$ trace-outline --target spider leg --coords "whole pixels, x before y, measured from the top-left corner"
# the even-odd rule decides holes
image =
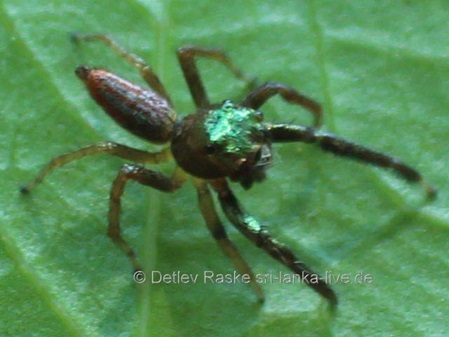
[[[58,156],[54,158],[44,167],[33,181],[21,187],[21,192],[27,194],[43,181],[46,176],[55,169],[68,163],[89,156],[101,153],[105,153],[135,162],[142,163],[156,164],[170,160],[172,157],[170,149],[166,148],[159,152],[152,153],[136,149],[123,145],[108,141],[99,143],[84,147],[75,151]]]
[[[107,233],[113,242],[127,255],[131,262],[135,271],[142,270],[137,260],[136,255],[133,249],[129,244],[122,236],[120,226],[121,198],[123,194],[126,183],[130,180],[136,181],[141,184],[147,186],[152,187],[160,191],[168,193],[173,192],[182,186],[183,183],[186,179],[186,174],[178,167],[172,177],[168,177],[158,172],[144,168],[138,165],[123,164],[112,184],[110,194],[108,219],[109,223]]]
[[[83,41],[98,41],[109,47],[116,53],[126,61],[130,64],[135,67],[139,70],[141,76],[153,90],[163,97],[172,105],[170,97],[161,81],[149,64],[145,62],[142,58],[130,52],[125,49],[112,38],[110,36],[103,34],[90,34],[84,35],[73,33],[72,36],[72,40],[76,42]]]
[[[235,66],[227,54],[220,49],[206,48],[191,46],[186,46],[178,49],[177,53],[178,59],[191,94],[195,104],[198,108],[202,107],[206,107],[210,105],[210,103],[196,64],[196,58],[201,57],[211,59],[220,62],[225,66],[239,79],[247,82],[251,85],[256,80],[246,75]]]
[[[338,301],[335,293],[330,287],[319,275],[312,271],[302,262],[295,256],[291,250],[271,237],[267,229],[258,222],[243,209],[236,198],[233,193],[229,188],[226,180],[222,179],[210,182],[218,194],[218,197],[223,210],[227,217],[235,227],[258,247],[264,250],[275,259],[283,264],[300,277],[302,281],[322,296],[326,298],[332,307],[335,308]]]
[[[291,104],[296,104],[302,106],[313,114],[314,120],[314,126],[317,127],[321,126],[322,122],[322,109],[320,104],[308,97],[296,91],[296,90],[281,83],[275,82],[268,82],[261,85],[247,95],[242,101],[242,105],[257,110],[269,99],[277,94],[279,94],[283,100]]]
[[[429,199],[436,198],[436,190],[426,182],[418,171],[406,164],[395,158],[338,137],[332,134],[319,131],[311,128],[298,125],[286,124],[275,124],[268,127],[273,142],[285,142],[298,141],[306,143],[314,143],[320,146],[323,151],[331,152],[338,156],[349,158],[370,164],[376,166],[391,169],[402,178],[412,183],[418,183],[422,184]]]
[[[215,239],[222,250],[232,261],[235,267],[240,273],[249,275],[250,279],[250,285],[253,289],[261,302],[264,302],[264,296],[261,288],[255,280],[255,276],[250,267],[241,255],[233,243],[229,239],[221,221],[220,220],[217,213],[207,184],[201,180],[195,179],[194,182],[197,189],[198,199],[201,212],[208,228],[214,239]]]

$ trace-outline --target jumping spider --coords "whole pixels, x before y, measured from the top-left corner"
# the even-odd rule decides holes
[[[292,251],[271,237],[268,230],[242,208],[228,185],[228,179],[239,183],[246,189],[265,179],[267,169],[272,162],[272,143],[287,142],[315,143],[323,150],[334,154],[392,170],[405,180],[422,183],[428,196],[433,197],[436,191],[422,179],[421,174],[411,167],[392,157],[318,130],[322,120],[321,106],[316,102],[284,84],[273,82],[262,84],[249,93],[240,103],[236,104],[228,100],[218,104],[210,104],[195,62],[196,57],[208,58],[222,63],[239,79],[250,82],[249,78],[237,68],[222,50],[187,46],[179,49],[177,55],[188,86],[197,109],[195,113],[182,118],[177,115],[167,91],[151,67],[140,58],[126,51],[107,35],[80,35],[74,34],[74,41],[98,41],[108,46],[124,59],[137,68],[152,90],[145,89],[102,69],[79,66],[75,72],[86,86],[94,100],[119,124],[134,135],[156,144],[171,143],[161,151],[151,153],[112,142],[102,142],[56,157],[46,165],[35,180],[21,188],[22,193],[29,193],[53,170],[72,161],[95,154],[106,153],[140,164],[123,164],[113,182],[110,193],[107,234],[123,251],[129,258],[135,270],[141,270],[134,251],[121,235],[119,218],[121,209],[121,198],[128,179],[164,192],[174,192],[191,176],[197,192],[200,209],[209,230],[225,254],[229,256],[240,273],[251,275],[250,284],[260,300],[265,299],[262,290],[249,266],[229,239],[215,208],[210,190],[214,191],[227,218],[244,236],[302,278],[314,290],[327,299],[332,306],[337,305],[337,297],[328,284],[294,255]],[[314,127],[282,123],[263,123],[263,114],[258,109],[269,99],[278,94],[286,102],[301,106],[311,112],[314,118]],[[156,171],[145,168],[142,164],[159,164],[174,159],[177,164],[172,176],[168,177]]]

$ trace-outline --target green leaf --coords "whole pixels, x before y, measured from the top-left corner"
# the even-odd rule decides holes
[[[323,0],[246,2],[230,1],[115,1],[76,2],[3,0],[0,4],[1,143],[0,278],[1,287],[0,336],[279,336],[386,336],[440,336],[448,331],[448,278],[449,222],[448,205],[449,120],[447,116],[449,86],[448,1],[367,1],[340,2]],[[127,187],[123,203],[122,222],[125,236],[136,248],[147,273],[147,281],[140,285],[133,282],[130,263],[105,235],[109,187],[122,161],[104,156],[87,158],[55,171],[29,197],[18,194],[20,184],[31,180],[52,157],[106,139],[149,150],[157,149],[122,131],[91,101],[72,70],[79,64],[105,67],[128,79],[142,83],[135,70],[105,47],[97,44],[71,45],[69,33],[106,32],[153,65],[168,88],[181,116],[194,109],[175,57],[175,49],[186,44],[224,48],[241,68],[263,80],[281,81],[324,103],[326,129],[352,140],[396,156],[420,170],[440,192],[436,202],[425,204],[422,189],[404,183],[390,173],[337,158],[304,144],[276,145],[276,158],[268,180],[249,191],[233,186],[244,208],[267,225],[278,240],[287,243],[308,265],[332,278],[340,303],[336,317],[330,316],[325,301],[302,284],[288,284],[275,279],[263,285],[267,301],[260,307],[249,287],[243,284],[202,284],[203,272],[232,273],[233,269],[205,228],[196,203],[196,196],[190,183],[172,196],[131,184]],[[241,95],[245,85],[234,80],[219,64],[199,62],[211,97],[217,101]],[[249,243],[227,224],[231,237],[257,273],[275,277],[288,271]],[[276,98],[264,108],[267,121],[310,123],[310,116]],[[198,282],[189,284],[150,283],[151,271],[172,274],[178,272],[200,275]],[[359,272],[372,277],[372,283],[348,284],[336,279],[346,273],[352,281]],[[172,166],[162,167],[168,173]]]

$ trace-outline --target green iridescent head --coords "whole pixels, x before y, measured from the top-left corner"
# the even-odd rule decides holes
[[[263,131],[264,127],[261,123],[262,117],[261,113],[245,107],[238,107],[229,100],[225,100],[219,108],[211,110],[204,123],[205,128],[212,146],[216,146],[222,149],[224,153],[233,154],[240,154],[244,155],[252,151],[254,139],[260,131]]]
[[[245,107],[233,104],[231,101],[227,100],[222,103],[199,113],[187,116],[177,128],[172,143],[172,151],[179,165],[188,172],[195,176],[206,179],[214,179],[224,177],[229,177],[233,180],[238,181],[246,188],[250,187],[254,181],[261,181],[265,176],[265,170],[271,162],[271,144],[261,112]]]

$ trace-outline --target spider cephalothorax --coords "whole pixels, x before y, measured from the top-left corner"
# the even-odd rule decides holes
[[[190,91],[197,108],[195,113],[180,119],[176,114],[167,91],[149,65],[139,58],[123,49],[109,37],[104,35],[75,36],[75,40],[98,40],[109,46],[131,64],[137,67],[152,90],[146,89],[125,80],[105,70],[80,66],[75,72],[83,80],[91,95],[114,120],[130,132],[150,142],[160,144],[171,142],[171,145],[158,152],[148,152],[111,142],[95,144],[54,158],[32,182],[22,188],[23,193],[29,192],[44,179],[49,172],[60,166],[83,157],[100,153],[107,153],[134,162],[122,166],[111,187],[108,234],[115,243],[127,254],[136,270],[141,269],[133,249],[123,238],[120,229],[121,198],[127,182],[131,180],[164,192],[172,192],[181,187],[190,174],[197,190],[199,207],[209,230],[225,254],[231,258],[240,273],[248,275],[250,284],[261,301],[264,297],[260,285],[256,282],[254,273],[229,239],[216,211],[210,190],[215,191],[219,202],[228,220],[247,238],[297,275],[307,284],[335,306],[337,302],[336,295],[327,283],[297,258],[292,251],[271,237],[267,229],[245,211],[229,188],[227,179],[238,182],[245,188],[249,188],[253,183],[264,179],[266,169],[272,162],[272,143],[287,142],[300,142],[316,144],[323,150],[339,156],[390,169],[409,182],[418,182],[424,185],[429,196],[435,196],[435,190],[425,183],[420,173],[397,159],[316,129],[321,124],[321,108],[319,104],[290,87],[274,82],[266,82],[251,92],[237,105],[228,100],[220,104],[210,104],[195,63],[195,58],[204,57],[222,62],[238,79],[250,81],[221,50],[192,47],[185,47],[178,50],[178,58]],[[277,124],[263,123],[263,114],[257,110],[269,99],[278,94],[288,103],[299,105],[311,112],[315,120],[315,127],[281,123]],[[169,177],[151,169],[146,168],[141,164],[157,164],[174,158],[177,165],[173,175]]]
[[[176,162],[187,172],[197,177],[205,179],[214,179],[228,177],[241,183],[243,187],[249,188],[254,181],[261,181],[265,176],[265,171],[272,161],[271,141],[265,125],[262,123],[263,115],[258,111],[246,107],[234,105],[229,99],[220,104],[184,118],[176,125],[171,147]]]

